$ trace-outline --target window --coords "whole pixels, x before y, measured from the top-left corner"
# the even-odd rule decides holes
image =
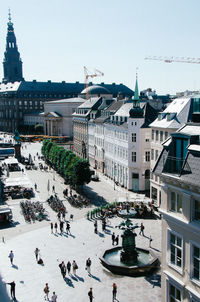
[[[152,130],[152,140],[154,140],[154,130]]]
[[[170,210],[175,212],[182,213],[182,195],[174,192],[171,192],[171,206]]]
[[[195,246],[197,245],[192,245],[191,252],[192,259],[191,260],[192,264],[191,262],[191,278],[196,280],[199,281],[200,281],[200,247]]]
[[[132,152],[132,162],[136,162],[136,152]]]
[[[159,133],[158,129],[157,131],[156,129],[156,141],[158,141]]]
[[[132,142],[136,142],[136,133],[132,133]]]
[[[163,140],[163,131],[160,131],[160,142],[164,141]]]
[[[194,210],[193,219],[195,220],[199,220],[200,222],[200,201],[194,200]]]
[[[165,141],[168,137],[168,132],[165,132]]]
[[[181,301],[181,292],[178,288],[173,285],[174,284],[169,283],[169,297],[168,301],[171,302],[177,302]]]
[[[170,242],[169,240],[170,246],[170,263],[180,268],[182,267],[182,238],[178,236],[171,232],[170,233]]]
[[[154,160],[154,149],[151,149],[151,160]]]
[[[150,161],[150,151],[146,151],[145,154],[145,160],[146,162]]]

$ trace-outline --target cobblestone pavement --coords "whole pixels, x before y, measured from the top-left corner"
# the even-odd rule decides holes
[[[102,267],[98,259],[106,248],[112,248],[110,234],[113,230],[117,235],[122,232],[114,227],[120,222],[120,218],[113,218],[106,234],[102,233],[99,222],[99,235],[94,234],[93,222],[89,221],[85,218],[86,214],[94,205],[89,207],[80,209],[74,208],[63,198],[63,189],[66,188],[62,178],[53,171],[47,172],[28,170],[25,173],[33,185],[37,182],[38,188],[35,199],[44,202],[44,206],[49,214],[49,221],[45,221],[27,224],[20,212],[19,204],[21,200],[8,200],[8,204],[12,207],[14,216],[15,223],[12,227],[0,230],[0,238],[5,237],[5,243],[1,242],[0,245],[1,254],[0,261],[0,273],[3,279],[8,282],[15,280],[16,284],[17,298],[19,302],[35,301],[38,302],[43,301],[43,289],[46,282],[49,282],[51,294],[54,289],[58,295],[58,302],[68,301],[73,302],[78,301],[83,302],[88,300],[87,292],[92,285],[95,298],[93,302],[112,301],[111,294],[112,283],[116,282],[118,286],[118,292],[117,297],[119,302],[139,302],[143,301],[148,302],[161,302],[160,275],[159,270],[149,277],[139,277],[137,278],[114,275]],[[74,213],[74,220],[71,224],[71,227],[73,236],[63,236],[50,233],[50,221],[56,222],[56,215],[45,202],[50,192],[47,191],[47,185],[49,179],[51,188],[54,184],[57,193],[64,202],[67,208],[68,212],[66,219],[68,219],[70,214]],[[102,196],[105,201],[113,201],[121,196],[127,198],[126,194],[126,190],[117,186],[114,191],[113,182],[99,174],[100,182],[92,182],[83,188],[92,196],[92,203],[97,205],[102,199]],[[152,245],[152,249],[160,259],[161,251],[161,222],[159,219],[155,220],[148,220],[134,219],[133,222],[138,223],[144,222],[145,228],[145,237],[138,235],[136,241],[138,247],[148,248],[149,244],[148,237],[151,235],[153,239]],[[69,277],[66,283],[61,277],[58,265],[62,260],[67,261],[75,259],[79,265],[78,278]],[[30,152],[33,158],[40,149],[40,143],[33,143],[31,144],[26,144],[27,148],[22,150],[23,154],[27,156]],[[34,250],[37,246],[40,248],[42,256],[44,260],[44,267],[37,265],[34,258]],[[90,256],[92,260],[92,271],[93,277],[88,277],[85,268],[85,261]],[[5,302],[10,301],[5,292],[5,285],[0,283],[0,301]],[[17,267],[11,267],[9,263],[8,254],[11,249],[15,252],[15,259],[14,263]],[[128,192],[129,197],[141,197],[133,193]],[[37,158],[35,163],[38,164]]]

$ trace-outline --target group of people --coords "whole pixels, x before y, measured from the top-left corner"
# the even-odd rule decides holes
[[[53,302],[57,302],[57,296],[55,292],[53,292],[53,294],[51,298],[51,300],[49,300],[49,293],[50,291],[48,283],[47,282],[44,288],[45,297],[44,295],[45,300],[47,300]]]
[[[64,226],[65,224],[65,229],[67,234],[71,234],[70,229],[71,227],[69,221],[67,221],[65,222],[61,220],[59,223],[59,227],[61,235],[64,231]],[[58,225],[57,221],[54,225],[53,222],[50,223],[51,229],[51,233],[53,233],[55,229],[55,233],[58,233]]]
[[[71,266],[72,268],[73,274],[76,275],[76,271],[78,268],[78,266],[75,260],[73,260],[72,264],[69,260],[65,266],[65,264],[63,260],[59,265],[59,267],[61,271],[61,273],[63,277],[64,280],[67,272],[68,272],[68,276],[71,272]]]
[[[117,291],[117,287],[116,283],[113,283],[112,288],[112,298],[113,302],[116,300]],[[93,294],[93,290],[91,287],[88,293],[89,298],[89,302],[93,302],[94,297]]]

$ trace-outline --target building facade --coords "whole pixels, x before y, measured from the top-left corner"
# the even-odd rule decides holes
[[[162,202],[160,208],[162,216],[162,301],[169,302],[174,301],[179,302],[183,302],[187,301],[194,302],[200,301],[200,207],[200,160],[200,141],[199,137],[200,131],[200,124],[189,123],[176,132],[172,134],[169,140],[162,146],[164,147],[153,171],[155,175],[161,178],[162,184]]]
[[[163,142],[167,140],[171,133],[175,132],[182,126],[186,123],[192,120],[192,115],[195,110],[195,103],[198,103],[200,99],[198,96],[188,97],[184,97],[175,99],[164,111],[159,113],[157,118],[150,126],[152,130],[151,133],[151,172],[152,171],[159,156],[163,148]],[[158,176],[151,173],[151,178],[150,183],[150,196],[159,206],[162,200],[161,191],[161,182]]]

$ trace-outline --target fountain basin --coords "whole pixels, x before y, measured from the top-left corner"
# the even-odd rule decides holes
[[[113,248],[105,251],[103,255],[100,259],[102,265],[110,271],[115,274],[130,276],[142,276],[147,274],[157,267],[159,265],[159,261],[155,254],[151,251],[147,249],[140,248],[136,248],[136,249],[138,253],[138,259],[137,263],[125,263],[121,262],[120,257],[120,253],[122,249],[122,247],[115,247]]]
[[[135,217],[135,216],[137,213],[138,212],[132,209],[128,210],[128,212],[125,208],[124,210],[122,210],[118,212],[118,216],[124,218],[130,218]]]

